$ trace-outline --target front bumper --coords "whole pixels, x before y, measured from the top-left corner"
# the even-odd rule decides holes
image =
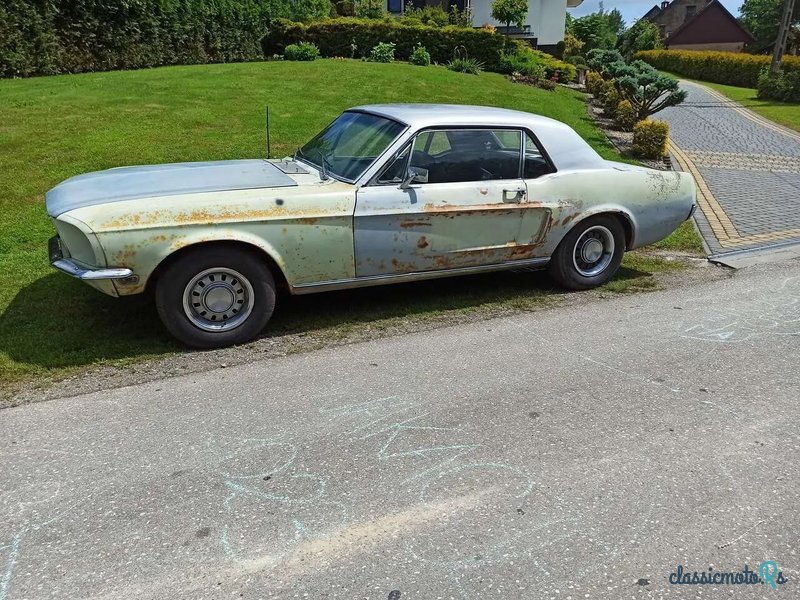
[[[133,271],[128,268],[121,267],[95,268],[86,266],[70,258],[64,258],[59,236],[55,236],[49,240],[48,245],[49,254],[51,265],[58,270],[76,278],[87,281],[114,279],[123,279],[133,276]]]

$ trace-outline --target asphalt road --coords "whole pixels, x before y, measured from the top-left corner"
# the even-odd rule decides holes
[[[741,271],[731,278],[680,289],[633,296],[374,341],[5,410],[0,415],[0,600],[46,598],[324,598],[396,600],[418,599],[800,597],[799,398],[800,383],[800,261]],[[668,578],[676,569],[736,571],[773,560],[788,581],[775,591],[768,585],[672,586]]]

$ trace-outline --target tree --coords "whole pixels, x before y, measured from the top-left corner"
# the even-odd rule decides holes
[[[579,55],[585,43],[569,32],[565,32],[564,41],[564,56],[574,56]]]
[[[513,23],[520,29],[523,25],[528,12],[528,7],[527,0],[494,0],[492,7],[491,16],[499,22],[506,24],[506,31],[510,30],[510,24]]]
[[[624,65],[625,61],[619,51],[615,49],[601,49],[595,48],[586,53],[587,63],[589,68],[599,73],[609,80],[612,77],[611,68],[619,63]]]
[[[608,72],[615,79],[615,84],[623,99],[630,102],[637,114],[639,121],[667,107],[679,104],[685,100],[687,93],[679,88],[678,81],[672,77],[663,74],[648,64],[639,59],[628,64],[620,61],[608,65]]]
[[[753,35],[756,39],[755,43],[748,46],[749,49],[758,53],[763,53],[771,50],[776,40],[783,9],[783,0],[745,0],[740,10],[742,23]],[[794,10],[792,16],[792,24],[797,25],[800,21],[800,2],[795,2]]]
[[[620,11],[616,7],[614,9],[604,15],[606,18],[610,29],[618,38],[625,30],[625,21]]]
[[[641,19],[625,31],[619,41],[618,47],[625,58],[630,60],[636,52],[647,50],[660,49],[663,45],[659,29],[655,24],[645,19]]]
[[[606,49],[614,48],[617,40],[616,34],[612,30],[608,20],[608,14],[594,13],[575,20],[572,25],[572,33],[585,44],[584,51],[588,51],[595,48]]]

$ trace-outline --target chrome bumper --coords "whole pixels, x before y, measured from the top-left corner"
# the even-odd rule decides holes
[[[60,240],[57,235],[49,240],[48,246],[51,265],[58,270],[78,279],[85,280],[121,279],[133,276],[133,271],[128,268],[113,268],[115,267],[97,269],[84,266],[77,262],[71,259],[63,257]]]

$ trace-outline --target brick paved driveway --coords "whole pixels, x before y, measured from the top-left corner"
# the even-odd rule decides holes
[[[656,116],[670,124],[670,151],[674,161],[683,170],[692,172],[698,184],[700,209],[696,216],[698,226],[712,255],[779,244],[800,243],[800,134],[770,122],[705,86],[682,81],[680,86],[689,93],[684,104],[664,110]]]

